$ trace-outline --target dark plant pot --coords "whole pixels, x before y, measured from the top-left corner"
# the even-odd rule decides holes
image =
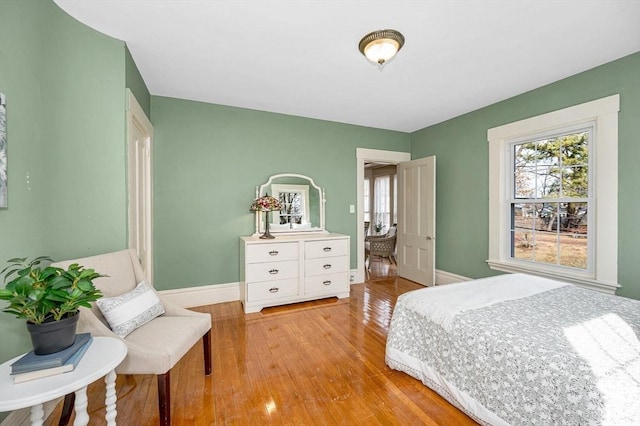
[[[36,355],[44,355],[54,353],[62,350],[72,345],[75,340],[77,325],[79,318],[78,313],[70,317],[64,318],[59,321],[54,321],[36,324],[27,321],[27,328],[31,336],[33,350]]]

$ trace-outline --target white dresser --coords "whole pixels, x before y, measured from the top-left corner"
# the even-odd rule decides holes
[[[257,312],[266,307],[335,296],[342,298],[349,297],[350,237],[346,235],[330,233],[303,235],[280,235],[273,239],[261,239],[257,236],[241,237],[241,298],[245,313]]]

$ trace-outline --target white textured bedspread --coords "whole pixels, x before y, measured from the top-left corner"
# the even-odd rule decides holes
[[[387,341],[386,361],[389,366],[418,378],[481,423],[495,425],[640,425],[640,301],[600,293],[545,279],[519,274],[513,274],[440,287],[422,289],[400,296],[396,304]]]

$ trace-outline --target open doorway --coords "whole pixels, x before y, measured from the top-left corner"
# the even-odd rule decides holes
[[[364,222],[364,192],[365,164],[390,165],[394,165],[411,160],[411,153],[391,151],[356,148],[357,166],[357,222],[359,225],[357,229],[357,269],[355,278],[355,282],[364,282],[365,278],[365,256],[364,243],[365,237]]]
[[[364,212],[365,258],[365,276],[368,281],[383,278],[391,278],[397,276],[396,258],[397,220],[398,215],[397,178],[397,165],[366,161],[365,165],[363,206]]]

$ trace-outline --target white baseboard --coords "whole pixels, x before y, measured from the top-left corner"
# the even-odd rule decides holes
[[[218,284],[186,288],[166,290],[159,291],[163,296],[176,305],[186,308],[240,300],[240,282],[234,283]],[[436,270],[435,275],[436,285],[443,285],[471,280],[471,278],[440,270]],[[350,284],[358,283],[357,270],[350,270],[350,277],[355,278]]]
[[[436,285],[443,285],[473,280],[470,278],[452,273],[445,271],[440,270],[436,270],[435,275]]]
[[[169,301],[179,306],[186,308],[240,300],[240,282],[235,283],[219,284],[177,289],[164,290],[158,292]]]

